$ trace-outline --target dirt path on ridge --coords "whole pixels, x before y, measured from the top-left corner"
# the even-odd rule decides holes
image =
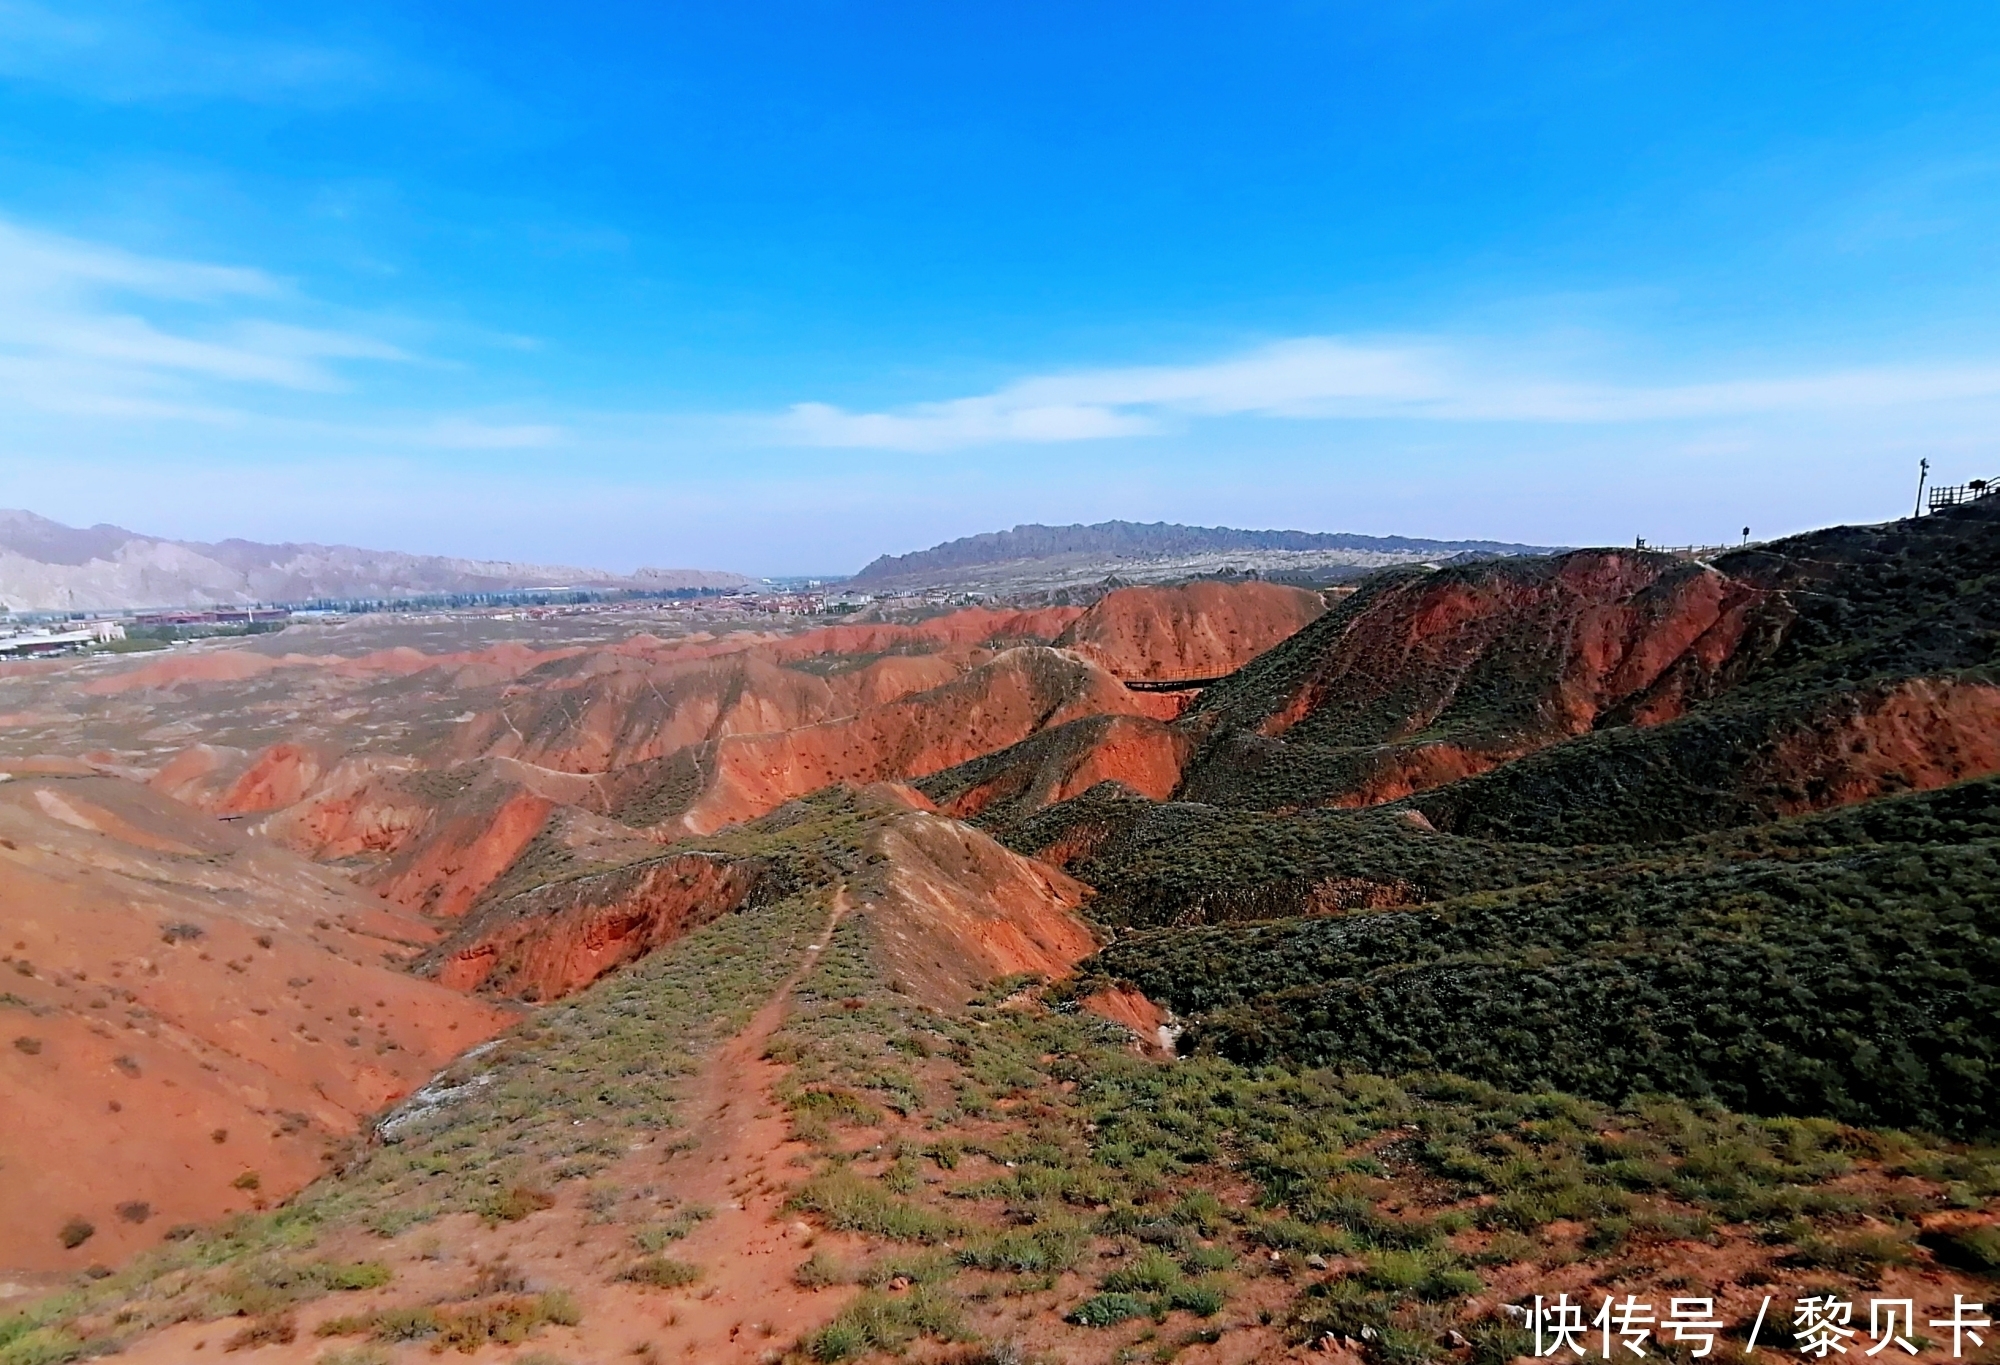
[[[788,1163],[808,1148],[788,1139],[789,1121],[773,1087],[787,1069],[763,1056],[798,983],[813,969],[849,906],[843,889],[803,960],[740,1031],[709,1055],[678,1104],[688,1123],[663,1135],[667,1142],[631,1151],[592,1182],[657,1193],[678,1210],[704,1205],[713,1212],[685,1238],[668,1244],[663,1254],[701,1268],[701,1279],[682,1289],[656,1289],[624,1282],[618,1276],[641,1258],[630,1224],[592,1218],[582,1188],[560,1190],[558,1206],[519,1222],[487,1227],[473,1214],[452,1214],[399,1239],[393,1251],[360,1229],[342,1230],[322,1244],[323,1255],[391,1260],[397,1278],[381,1291],[321,1299],[300,1309],[298,1338],[225,1357],[252,1365],[309,1365],[343,1344],[314,1340],[313,1325],[341,1313],[457,1299],[472,1266],[505,1260],[537,1286],[567,1286],[584,1310],[579,1327],[546,1329],[529,1346],[576,1365],[625,1359],[729,1365],[777,1361],[788,1347],[835,1316],[856,1291],[852,1288],[800,1289],[791,1274],[816,1245],[850,1256],[860,1240],[819,1232],[784,1213],[790,1186],[803,1172]],[[233,1319],[172,1325],[135,1342],[121,1358],[135,1365],[181,1365],[221,1346],[245,1324]],[[396,1365],[436,1360],[426,1342],[374,1347]],[[467,1357],[468,1365],[502,1365],[523,1349],[492,1344]],[[425,1257],[417,1247],[427,1239],[450,1247],[443,1258]]]
[[[778,988],[745,1028],[716,1051],[691,1086],[682,1111],[695,1115],[683,1139],[694,1145],[672,1154],[657,1168],[657,1180],[685,1205],[705,1205],[714,1211],[688,1237],[669,1246],[667,1254],[703,1268],[703,1279],[689,1290],[673,1292],[669,1320],[655,1336],[661,1358],[722,1362],[751,1361],[778,1351],[830,1318],[852,1291],[808,1291],[793,1285],[791,1272],[808,1254],[807,1244],[832,1245],[842,1241],[782,1215],[795,1169],[787,1163],[807,1148],[790,1140],[788,1116],[772,1088],[787,1068],[763,1056],[769,1041],[783,1020],[794,987],[811,971],[849,907],[844,889],[837,892],[827,921],[799,968]]]

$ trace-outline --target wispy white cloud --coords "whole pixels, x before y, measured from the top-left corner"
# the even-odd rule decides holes
[[[146,256],[0,222],[0,402],[23,408],[94,416],[171,417],[220,422],[236,416],[236,393],[243,385],[328,393],[346,386],[334,362],[360,360],[395,361],[412,358],[396,345],[351,330],[304,325],[272,314],[300,311],[311,304],[281,281],[259,270]]]
[[[1881,408],[2000,397],[2000,363],[1859,367],[1784,376],[1746,376],[1699,383],[1594,382],[1566,372],[1562,364],[1533,365],[1518,358],[1523,346],[1433,338],[1380,340],[1310,337],[1288,340],[1205,364],[1096,369],[1028,378],[987,394],[873,412],[855,412],[820,403],[799,403],[766,424],[774,440],[802,445],[932,451],[1008,442],[1063,442],[1148,434],[1194,418],[1227,417],[1336,420],[1381,419],[1458,422],[1622,423]]]
[[[216,97],[259,102],[340,103],[388,85],[382,57],[332,45],[268,40],[200,29],[162,8],[117,3],[69,4],[58,9],[29,0],[0,0],[0,77],[49,85],[92,98],[126,102],[182,97]]]

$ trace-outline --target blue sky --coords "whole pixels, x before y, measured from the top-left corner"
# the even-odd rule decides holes
[[[626,568],[645,563],[813,573],[1024,520],[1145,519],[1570,543],[1709,541],[1905,511],[1920,454],[1948,479],[2000,474],[2000,8],[1970,4],[1032,4],[192,5],[0,2],[0,504],[194,538],[307,539]]]

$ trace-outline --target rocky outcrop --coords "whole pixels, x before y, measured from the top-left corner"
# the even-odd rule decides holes
[[[763,657],[747,653],[716,659],[661,663],[610,656],[592,660],[574,677],[520,690],[503,701],[498,711],[468,726],[459,746],[462,755],[491,754],[566,772],[597,773],[647,761],[728,735],[790,729],[853,713],[876,680],[829,679],[780,666]],[[880,691],[895,693],[885,678]],[[956,673],[948,666],[935,672]]]
[[[198,809],[210,810],[249,762],[249,755],[240,749],[197,743],[178,752],[150,779],[149,785],[155,790]]]
[[[456,919],[498,887],[553,873],[621,842],[619,828],[589,819],[604,814],[666,840],[750,819],[823,785],[909,779],[1081,714],[1175,714],[1175,698],[1128,692],[1109,675],[1068,653],[1032,646],[994,653],[990,643],[1020,633],[1058,634],[1077,609],[1018,612],[978,609],[904,626],[837,626],[708,658],[637,640],[596,650],[538,651],[504,646],[470,655],[428,656],[409,648],[310,663],[343,676],[429,676],[447,695],[459,686],[499,688],[498,705],[453,728],[431,768],[415,759],[368,754],[346,759],[302,743],[271,746],[253,757],[199,745],[178,755],[154,780],[160,788],[220,814],[261,814],[260,831],[311,857],[377,861],[362,877],[383,899],[430,916]],[[1100,761],[1134,767],[1129,744],[1109,748]],[[869,657],[867,650],[914,645],[929,651]],[[833,646],[865,651],[852,662],[823,652]]]
[[[1552,560],[1490,566],[1404,579],[1353,601],[1331,638],[1322,637],[1307,670],[1254,726],[1262,736],[1280,736],[1325,709],[1358,710],[1366,737],[1391,741],[1462,718],[1490,728],[1509,719],[1534,726],[1517,737],[1529,743],[1587,730],[1603,712],[1644,695],[1676,665],[1705,677],[1726,663],[1767,594],[1708,568],[1663,556],[1619,551],[1581,551]],[[1651,719],[1669,719],[1670,709],[1654,698],[1647,704]]]
[[[390,902],[438,919],[463,916],[484,892],[512,866],[544,826],[557,803],[526,788],[495,786],[453,802],[451,808],[433,815],[423,839],[394,860],[373,880],[376,893]]]
[[[1171,1056],[1176,1031],[1172,1026],[1172,1014],[1151,1000],[1142,991],[1127,987],[1107,987],[1084,996],[1078,1003],[1082,1009],[1123,1027],[1134,1034],[1134,1048],[1147,1056]]]
[[[304,799],[259,821],[258,830],[267,837],[310,858],[333,860],[395,853],[413,833],[427,827],[435,808],[436,790],[427,795],[418,784],[413,759],[371,755],[344,760]]]

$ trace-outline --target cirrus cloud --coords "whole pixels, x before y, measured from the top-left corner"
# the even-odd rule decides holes
[[[338,392],[348,385],[333,361],[406,361],[413,358],[394,344],[351,330],[306,325],[271,314],[310,311],[310,304],[281,280],[255,269],[148,256],[0,222],[0,400],[21,408],[88,415],[230,420],[237,415],[231,392],[244,385],[321,392]]]
[[[1306,336],[1203,364],[1104,368],[1032,377],[984,394],[873,412],[854,412],[823,403],[798,403],[766,424],[774,440],[798,445],[932,451],[1011,442],[1064,442],[1150,434],[1188,420],[1217,417],[1292,419],[1593,424],[1668,421],[1920,405],[2000,397],[2000,363],[1856,367],[1782,376],[1749,376],[1694,383],[1594,382],[1563,373],[1560,366],[1531,367],[1512,357],[1521,347],[1430,338],[1381,340]]]

